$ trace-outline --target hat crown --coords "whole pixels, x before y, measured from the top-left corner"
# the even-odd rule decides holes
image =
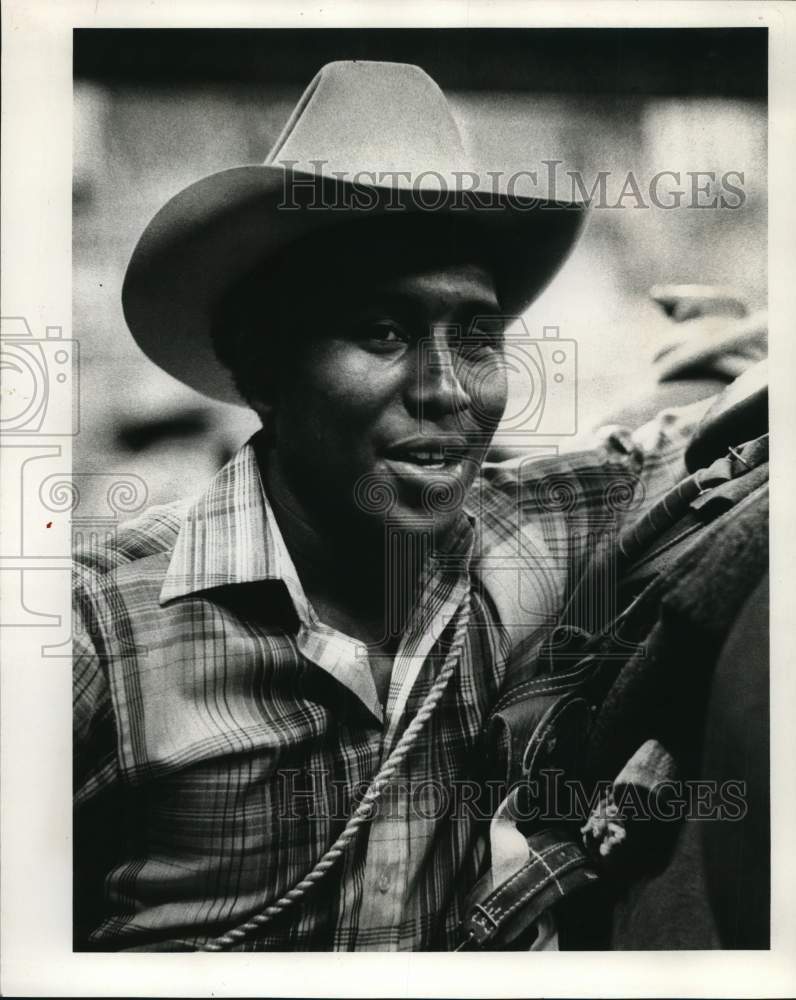
[[[434,172],[446,175],[468,168],[461,133],[445,96],[434,80],[417,65],[368,61],[339,61],[327,64],[318,73],[306,89],[265,162],[269,164],[289,164],[293,170],[330,175],[342,171],[349,180],[359,173],[363,183],[379,183],[365,174],[387,175],[396,172],[409,172],[412,180],[422,173]],[[387,182],[404,186],[408,178],[389,178]]]

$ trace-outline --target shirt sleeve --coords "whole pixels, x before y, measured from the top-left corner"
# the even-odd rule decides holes
[[[98,632],[96,615],[80,576],[76,576],[73,594],[73,774],[75,807],[79,807],[92,801],[117,783],[119,775],[115,721],[107,673],[95,641]]]
[[[93,950],[92,933],[106,917],[105,892],[107,874],[116,862],[126,827],[123,791],[118,763],[115,718],[99,632],[97,616],[87,588],[83,586],[85,568],[76,563],[73,593],[73,845],[73,945],[76,950]]]

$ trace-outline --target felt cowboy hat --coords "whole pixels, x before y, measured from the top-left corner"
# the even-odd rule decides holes
[[[144,353],[167,372],[206,395],[228,402],[242,403],[229,374],[215,357],[210,334],[212,308],[235,280],[277,256],[288,245],[325,227],[395,212],[441,212],[475,220],[482,233],[484,249],[491,264],[503,311],[519,315],[556,273],[579,236],[585,216],[585,204],[520,196],[498,184],[500,174],[490,174],[488,185],[468,161],[459,128],[442,90],[420,67],[401,63],[333,62],[323,67],[307,88],[264,163],[226,169],[195,182],[174,196],[153,218],[134,249],[123,284],[122,303],[127,324]]]

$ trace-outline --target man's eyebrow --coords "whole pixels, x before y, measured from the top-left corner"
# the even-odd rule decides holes
[[[508,318],[502,313],[497,302],[491,299],[478,297],[461,304],[455,314],[455,323],[462,328],[463,333],[471,332],[477,335],[485,337],[502,337],[509,322]]]
[[[342,322],[355,320],[359,317],[369,317],[386,310],[402,321],[418,326],[434,326],[434,318],[429,319],[428,293],[409,289],[397,289],[386,288],[373,290],[364,301],[351,303],[340,311]],[[471,294],[464,298],[457,297],[452,303],[450,296],[441,291],[432,302],[432,313],[440,307],[450,312],[450,319],[444,322],[463,327],[463,333],[472,325],[473,321],[481,317],[493,321],[501,319],[502,315],[496,298],[485,294]]]

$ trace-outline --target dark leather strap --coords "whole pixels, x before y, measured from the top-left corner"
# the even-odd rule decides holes
[[[554,830],[544,830],[533,834],[528,840],[531,856],[527,863],[483,900],[470,907],[462,923],[467,949],[499,948],[517,936],[551,906],[572,892],[594,882],[598,877],[584,849],[574,841]]]

